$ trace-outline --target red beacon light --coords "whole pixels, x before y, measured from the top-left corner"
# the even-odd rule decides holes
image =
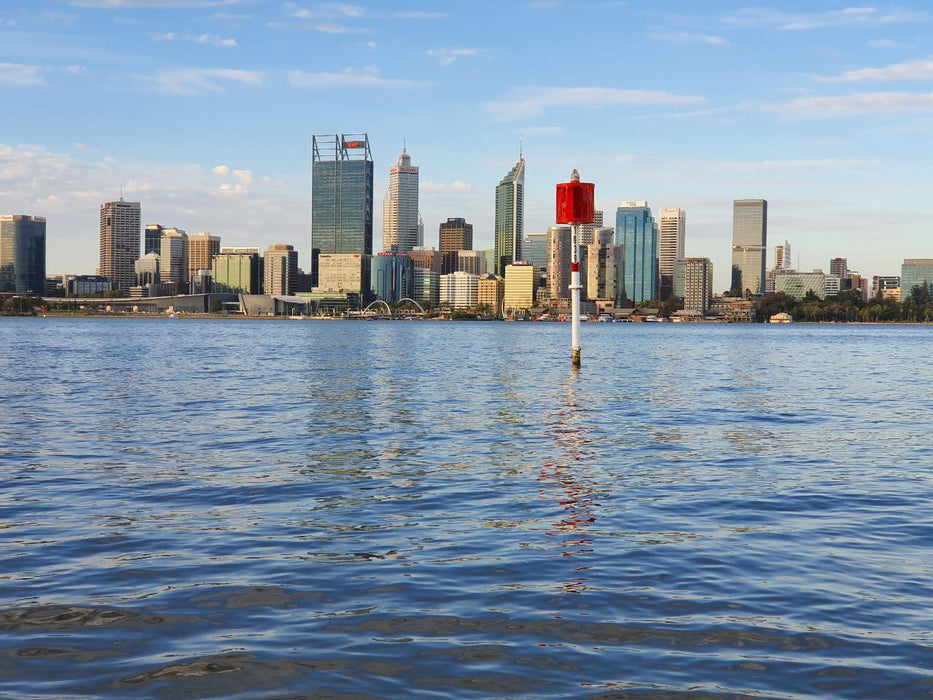
[[[556,184],[556,223],[563,224],[588,224],[594,222],[594,183],[580,182],[579,175],[575,168],[571,175],[571,182]]]

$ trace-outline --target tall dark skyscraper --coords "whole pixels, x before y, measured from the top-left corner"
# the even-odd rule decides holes
[[[520,153],[520,159],[499,183],[496,189],[495,214],[495,275],[504,276],[505,266],[522,260],[522,244],[524,236],[523,220],[524,206],[525,161]]]
[[[767,201],[763,199],[734,200],[732,262],[732,290],[744,297],[751,295],[763,295],[765,291],[765,275],[767,236]]]
[[[367,134],[341,134],[337,135],[317,135],[312,137],[313,160],[312,165],[312,248],[316,253],[339,254],[373,254],[373,164]]]
[[[44,290],[46,270],[46,219],[42,217],[19,215],[0,215],[0,292],[43,294]]]
[[[473,250],[473,226],[464,219],[459,218],[450,218],[439,225],[439,251],[442,262],[441,274],[448,274],[457,270],[457,250]]]

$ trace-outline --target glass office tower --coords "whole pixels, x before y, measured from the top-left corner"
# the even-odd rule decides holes
[[[524,200],[525,162],[521,154],[519,161],[499,183],[496,189],[495,202],[495,274],[503,277],[507,265],[523,260],[522,253]]]
[[[46,219],[42,217],[22,215],[0,215],[0,292],[9,292],[40,295],[44,293],[46,270]]]
[[[312,137],[313,160],[312,165],[312,249],[319,253],[338,254],[373,254],[373,163],[367,135],[339,134]]]
[[[616,212],[616,239],[624,248],[623,278],[621,291],[623,299],[636,304],[656,299],[658,294],[658,228],[646,200],[635,202],[623,202]]]
[[[743,297],[765,294],[765,277],[767,236],[767,201],[762,199],[734,200],[732,262],[732,291]]]

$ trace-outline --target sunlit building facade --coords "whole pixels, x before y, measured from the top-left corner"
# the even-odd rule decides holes
[[[496,189],[495,200],[495,268],[493,272],[498,275],[503,275],[505,267],[514,262],[523,260],[522,253],[522,246],[524,235],[524,204],[525,162],[521,155],[519,161],[499,183]]]
[[[622,281],[622,296],[624,300],[636,304],[656,299],[658,291],[658,228],[651,211],[646,201],[626,201],[616,210],[616,242],[624,246],[624,257]]]
[[[107,202],[100,204],[99,231],[99,263],[98,274],[110,278],[113,289],[118,289],[128,293],[135,282],[134,262],[140,257],[141,223],[141,210],[139,202],[126,202],[122,198],[118,201]]]
[[[732,275],[732,291],[743,297],[765,294],[765,275],[767,240],[767,201],[763,199],[734,200],[733,213]],[[775,291],[780,291],[777,286],[777,278],[775,278]]]
[[[2,215],[0,219],[0,292],[10,292],[22,294],[43,294],[45,289],[46,265],[46,218],[26,215]]]
[[[414,248],[423,246],[423,229],[419,215],[419,167],[411,165],[411,159],[404,146],[396,164],[390,168],[390,179],[389,188],[383,203],[383,229],[382,242],[383,250],[387,252],[408,252]]]

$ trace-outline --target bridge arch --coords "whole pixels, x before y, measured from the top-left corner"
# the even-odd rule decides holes
[[[406,297],[399,300],[399,304],[402,304],[404,302],[409,302],[417,308],[420,313],[424,314],[425,310],[417,301],[411,298]]]

